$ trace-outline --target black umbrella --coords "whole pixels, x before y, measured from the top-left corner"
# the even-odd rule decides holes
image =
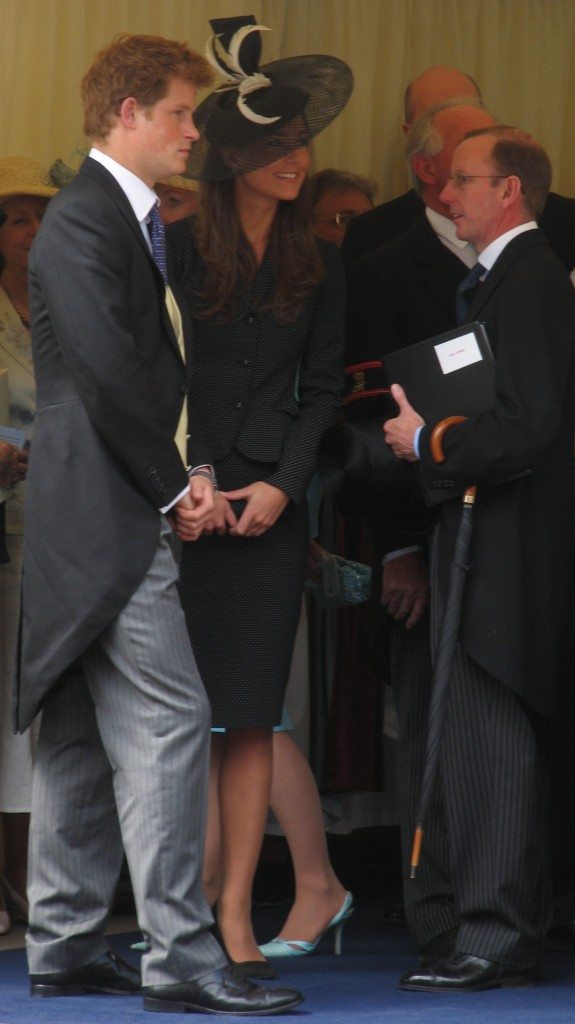
[[[409,876],[414,879],[419,862],[425,823],[431,800],[436,777],[447,699],[460,623],[463,592],[468,565],[468,559],[472,530],[472,515],[477,487],[471,486],[464,492],[462,500],[462,513],[451,564],[447,599],[443,613],[436,656],[431,690],[425,758],[422,784],[417,813]],[[453,416],[439,422],[432,431],[430,442],[432,456],[435,462],[442,463],[445,458],[442,445],[444,435],[451,426],[463,422],[467,417]]]

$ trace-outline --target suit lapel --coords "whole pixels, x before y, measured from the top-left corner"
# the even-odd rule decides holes
[[[467,313],[468,321],[481,319],[481,311],[488,302],[504,278],[510,266],[527,250],[535,246],[549,245],[543,233],[538,228],[523,233],[512,239],[504,249],[485,278],[474,296]]]
[[[415,228],[416,241],[415,250],[415,259],[417,264],[424,268],[424,278],[426,287],[433,291],[435,304],[443,307],[447,316],[453,321],[455,316],[455,300],[456,288],[467,272],[467,266],[442,243],[429,223],[425,215],[418,222]]]
[[[142,229],[124,192],[112,174],[99,162],[87,157],[83,163],[79,173],[87,176],[97,181],[102,187],[108,196],[114,203],[119,213],[128,226],[136,243],[146,255],[156,282],[161,315],[164,327],[179,360],[183,361],[175,331],[166,306],[165,297],[165,285],[161,274],[154,260],[143,234]]]

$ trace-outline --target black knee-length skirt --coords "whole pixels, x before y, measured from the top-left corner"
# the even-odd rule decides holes
[[[274,526],[257,538],[212,535],[183,545],[180,578],[180,595],[197,664],[211,704],[213,725],[220,727],[273,726],[279,724],[300,611],[302,590],[305,577],[309,524],[306,501],[295,507],[291,501]],[[257,466],[234,451],[216,469],[221,490],[235,489],[268,476],[274,469],[269,465]],[[234,510],[238,516],[245,503],[235,502]]]

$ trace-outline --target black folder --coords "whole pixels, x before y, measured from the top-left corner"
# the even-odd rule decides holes
[[[484,325],[479,322],[472,322],[389,354],[383,360],[389,383],[399,383],[405,391],[409,402],[430,426],[449,416],[458,415],[469,417],[474,416],[493,405],[495,398],[495,362]],[[457,489],[428,490],[420,476],[426,504],[430,506],[445,502],[461,492]]]

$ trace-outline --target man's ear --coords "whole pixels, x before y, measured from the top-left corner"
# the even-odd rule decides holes
[[[501,197],[506,205],[510,205],[520,198],[522,193],[522,186],[520,178],[515,175],[510,175],[502,182],[503,186],[503,189]]]
[[[134,126],[136,119],[136,114],[139,109],[139,105],[137,101],[134,97],[128,97],[122,101],[119,112],[119,119],[125,127],[130,128]]]
[[[422,154],[415,154],[412,158],[412,168],[417,178],[426,185],[434,185],[438,184],[438,179],[435,164],[432,157],[427,157]]]

